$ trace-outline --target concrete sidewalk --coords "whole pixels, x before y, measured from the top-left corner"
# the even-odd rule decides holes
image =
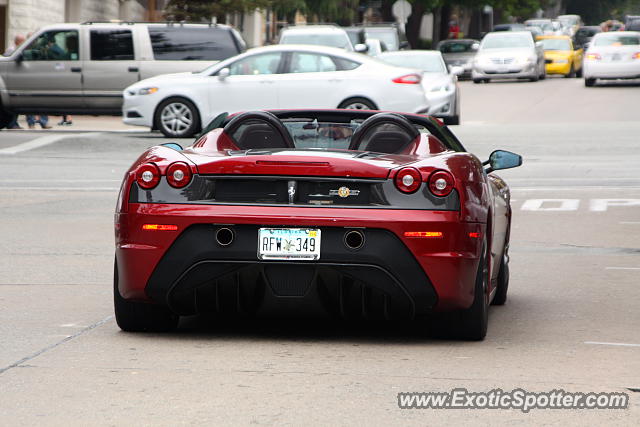
[[[132,126],[124,124],[121,116],[96,116],[72,115],[72,125],[57,125],[63,118],[59,116],[49,116],[49,124],[52,128],[45,131],[66,131],[64,132],[75,131],[83,132],[92,131],[115,132],[149,132],[150,128],[138,126]],[[26,120],[24,115],[20,115],[18,119],[18,124],[25,130],[29,130]],[[38,123],[34,130],[42,130]],[[19,132],[22,130],[11,130],[15,132]]]

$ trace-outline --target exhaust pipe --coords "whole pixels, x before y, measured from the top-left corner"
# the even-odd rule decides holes
[[[364,244],[365,240],[365,236],[361,231],[357,230],[351,230],[346,232],[344,236],[344,243],[346,247],[352,250],[357,250],[361,248]]]
[[[215,234],[216,242],[221,246],[227,246],[231,244],[234,240],[235,234],[233,230],[229,228],[224,227],[218,229]]]

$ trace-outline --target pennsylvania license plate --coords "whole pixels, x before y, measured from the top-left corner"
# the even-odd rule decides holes
[[[262,260],[318,260],[320,256],[321,230],[317,229],[287,228],[260,228],[258,236],[258,258]]]

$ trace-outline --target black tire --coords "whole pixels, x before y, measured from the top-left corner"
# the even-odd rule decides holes
[[[13,121],[14,117],[14,115],[0,107],[0,129],[4,129],[5,128]]]
[[[536,82],[540,80],[538,79],[540,79],[538,75],[535,76],[530,78],[529,79],[530,82]]]
[[[487,244],[485,240],[483,244],[482,254],[479,261],[474,290],[474,300],[472,304],[468,309],[460,311],[456,327],[458,337],[467,340],[480,341],[484,339],[487,333],[488,323],[489,296],[487,292],[489,276],[487,256]]]
[[[179,317],[171,312],[165,307],[157,305],[126,300],[120,295],[118,287],[118,276],[117,261],[114,264],[114,308],[116,321],[118,325],[123,331],[130,332],[165,332],[174,329],[178,323]]]
[[[585,78],[584,82],[586,87],[593,87],[595,84],[596,79],[594,78]]]
[[[483,80],[481,79],[473,79],[473,83],[475,84],[479,84],[483,82]]]
[[[154,127],[162,132],[166,137],[177,138],[184,138],[191,137],[200,131],[201,125],[199,112],[195,105],[186,98],[176,97],[172,97],[165,100],[159,104],[154,115]]]
[[[458,115],[454,115],[456,116],[451,116],[443,118],[446,125],[459,125],[460,123],[460,116]]]
[[[576,73],[575,72],[575,68],[574,70],[573,63],[570,68],[570,70],[568,74],[563,77],[568,78],[575,78]]]
[[[370,110],[378,110],[377,106],[373,102],[366,98],[358,97],[352,97],[354,98],[349,98],[339,104],[337,108],[342,109],[349,109]]]
[[[492,305],[504,305],[507,300],[507,294],[509,282],[509,273],[508,256],[504,254],[501,261],[499,274],[498,274],[496,290],[493,301],[492,300]]]
[[[547,76],[546,69],[546,65],[543,65],[542,70],[543,70],[541,75],[539,77],[540,80],[545,80]]]
[[[575,73],[575,77],[578,78],[582,78],[583,76],[583,69],[582,67]]]

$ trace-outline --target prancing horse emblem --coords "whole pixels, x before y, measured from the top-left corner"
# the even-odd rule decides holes
[[[293,204],[296,192],[297,182],[295,181],[288,181],[288,191],[287,189],[288,195],[288,200],[289,204]]]

